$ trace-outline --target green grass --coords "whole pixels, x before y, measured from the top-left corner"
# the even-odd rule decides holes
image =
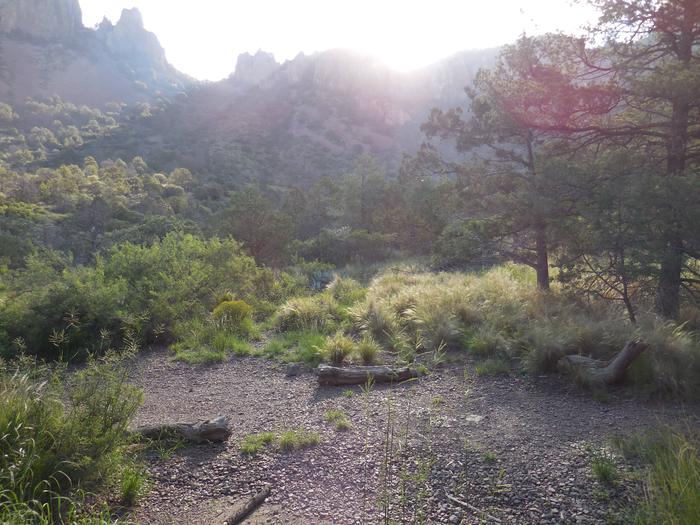
[[[329,410],[324,413],[324,420],[329,423],[335,426],[336,430],[342,431],[350,429],[352,426],[346,413],[341,410],[336,409],[332,410]]]
[[[354,391],[351,389],[344,389],[341,395],[346,398],[352,398],[354,395]]]
[[[628,458],[640,460],[645,466],[642,476],[644,487],[644,497],[631,513],[629,522],[639,525],[669,524],[674,525],[696,525],[700,514],[700,433],[696,430],[680,430],[669,428],[662,428],[623,440],[618,440],[616,444]]]
[[[340,332],[338,332],[332,336],[326,339],[325,344],[321,347],[320,352],[323,359],[334,365],[339,366],[349,357],[355,352],[356,348],[354,341]]]
[[[105,494],[109,487],[122,485],[120,465],[128,463],[127,448],[129,443],[127,429],[142,400],[142,393],[128,383],[126,369],[116,364],[111,356],[99,362],[91,362],[83,369],[67,377],[63,369],[50,369],[40,366],[33,368],[30,373],[0,371],[0,491],[0,523],[51,523],[61,504],[61,511],[69,513],[77,510],[80,505],[79,493],[86,491]],[[133,495],[138,482],[128,473],[124,486],[128,496]]]
[[[503,358],[490,358],[475,364],[475,371],[477,375],[506,375],[510,373],[510,366]]]
[[[245,436],[240,442],[239,447],[241,453],[253,456],[259,453],[267,447],[272,446],[283,452],[287,452],[305,448],[318,444],[320,441],[320,436],[316,433],[304,430],[287,430],[278,434],[274,432],[264,432]]]
[[[303,331],[297,331],[285,332],[274,338],[267,344],[262,353],[266,356],[279,359],[284,362],[303,362],[314,366],[321,362],[320,349],[325,344],[326,336],[316,331],[307,330]]]
[[[128,465],[122,473],[120,484],[120,492],[122,503],[128,506],[133,506],[146,491],[148,479],[144,471],[140,468],[134,465]]]
[[[287,452],[306,448],[317,445],[320,441],[320,436],[316,433],[304,430],[291,430],[280,433],[278,444],[281,451]]]
[[[483,455],[484,460],[487,462],[491,463],[495,463],[497,460],[497,455],[495,452],[491,451],[486,451]]]
[[[610,487],[615,485],[619,477],[618,469],[614,461],[609,456],[602,453],[594,453],[590,461],[591,471],[595,479],[604,486]]]
[[[241,452],[248,455],[255,455],[262,451],[267,446],[273,443],[276,437],[273,432],[265,432],[257,434],[246,435],[241,442],[239,447]]]

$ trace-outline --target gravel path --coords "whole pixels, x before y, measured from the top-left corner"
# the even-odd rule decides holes
[[[287,378],[284,366],[263,359],[239,358],[217,365],[198,367],[168,361],[167,351],[159,350],[144,354],[134,365],[133,382],[145,390],[145,403],[137,418],[137,424],[205,419],[221,414],[232,418],[233,435],[226,444],[189,446],[175,451],[150,452],[147,461],[153,488],[134,511],[134,519],[143,524],[221,524],[234,506],[267,485],[272,485],[272,495],[250,523],[319,524],[391,523],[499,523],[605,523],[628,498],[629,486],[606,490],[591,477],[589,447],[601,448],[612,435],[624,435],[660,422],[689,418],[698,422],[698,406],[685,407],[674,404],[644,404],[632,399],[614,397],[604,405],[551,378],[473,376],[470,364],[450,365],[424,379],[393,388],[377,386],[367,393],[356,387],[349,398],[342,388],[319,388],[312,373]],[[321,434],[321,444],[304,450],[282,453],[271,448],[252,458],[241,454],[237,445],[246,434],[304,428]],[[324,413],[332,408],[346,411],[353,427],[340,432],[324,420]]]

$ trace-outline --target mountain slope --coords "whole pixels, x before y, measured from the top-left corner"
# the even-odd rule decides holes
[[[155,35],[145,30],[138,10],[124,10],[118,23],[114,26],[108,21],[103,22],[96,31],[83,27],[80,7],[77,0],[0,0],[0,101],[16,104],[24,101],[26,97],[41,98],[57,95],[69,102],[91,106],[103,106],[109,102],[128,102],[147,101],[158,95],[171,96],[193,85],[193,81],[169,65]]]

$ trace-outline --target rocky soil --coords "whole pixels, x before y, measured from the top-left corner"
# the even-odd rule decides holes
[[[594,524],[611,522],[635,491],[634,481],[622,481],[612,488],[601,485],[591,474],[592,451],[604,449],[613,435],[626,435],[662,422],[689,418],[696,425],[700,409],[672,404],[647,404],[614,393],[604,404],[552,377],[477,377],[468,363],[448,365],[420,380],[393,387],[375,385],[370,391],[332,387],[319,388],[311,372],[288,378],[285,366],[264,359],[237,358],[223,364],[195,367],[169,361],[166,350],[146,353],[134,366],[133,381],[145,390],[145,401],[136,424],[198,420],[225,414],[231,418],[234,433],[227,443],[152,450],[145,457],[153,488],[134,510],[132,519],[145,524],[220,524],[244,501],[265,486],[271,486],[272,494],[250,523],[313,524],[404,523],[508,523],[517,524],[568,523]],[[239,442],[250,433],[304,429],[320,434],[321,444],[307,449],[283,453],[272,447],[253,457],[240,453]],[[330,409],[344,410],[351,422],[351,429],[339,432],[323,415]],[[623,473],[629,466],[616,459]]]

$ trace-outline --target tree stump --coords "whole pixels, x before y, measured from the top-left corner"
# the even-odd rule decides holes
[[[396,383],[419,377],[422,374],[417,370],[406,367],[394,368],[383,366],[337,367],[324,365],[319,365],[316,371],[320,385],[329,386],[339,386],[365,384],[371,378],[378,383]]]
[[[579,355],[569,355],[562,358],[558,362],[558,367],[560,371],[575,374],[589,384],[610,385],[618,384],[623,380],[626,370],[637,357],[648,348],[647,343],[637,340],[627,342],[622,350],[608,363],[588,357]]]
[[[178,423],[151,425],[139,427],[132,432],[143,438],[153,439],[157,440],[164,439],[182,439],[186,441],[197,443],[212,442],[221,442],[226,441],[231,434],[229,419],[223,416],[219,416],[213,419],[201,422],[193,423]]]

